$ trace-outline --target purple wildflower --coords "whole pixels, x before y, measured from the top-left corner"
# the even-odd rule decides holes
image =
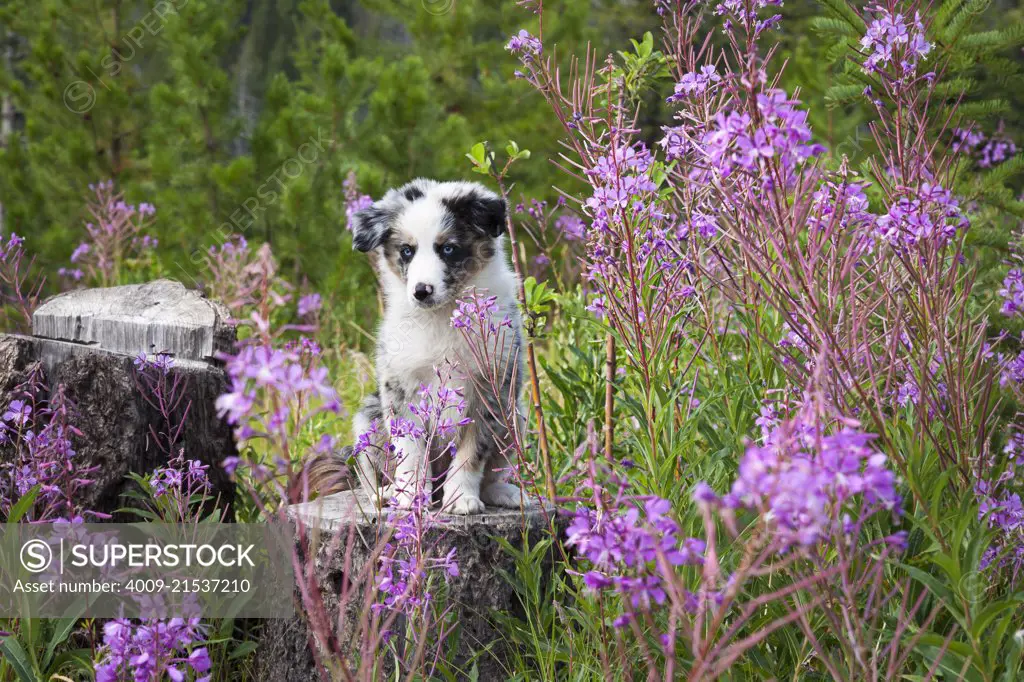
[[[514,55],[519,56],[522,61],[527,63],[533,60],[533,58],[541,54],[543,47],[540,41],[523,28],[519,33],[513,36],[506,45],[506,49]]]
[[[923,241],[934,241],[941,246],[969,229],[970,223],[950,191],[938,185],[925,182],[915,191],[896,200],[886,214],[877,218],[876,227],[878,234],[898,249],[904,250]]]
[[[350,172],[343,183],[345,202],[346,228],[351,231],[355,214],[362,210],[368,208],[373,205],[373,200],[371,196],[359,192],[356,177],[354,172]]]
[[[32,413],[32,406],[22,400],[12,400],[9,404],[6,410],[0,418],[5,422],[19,427],[25,424],[28,420]]]
[[[83,256],[89,253],[90,249],[90,245],[86,242],[82,242],[73,252],[69,259],[71,263],[75,263],[79,261]]]
[[[617,512],[600,515],[592,509],[579,506],[567,530],[567,544],[574,546],[594,567],[583,576],[584,584],[592,591],[610,590],[627,600],[633,609],[647,611],[654,605],[661,604],[666,600],[665,573],[672,567],[702,564],[705,547],[704,541],[694,538],[680,538],[678,524],[668,516],[670,502],[659,498],[650,498],[643,504],[643,512],[634,504],[625,504]]]
[[[901,14],[894,15],[882,7],[873,8],[877,17],[869,24],[866,34],[861,41],[861,46],[867,55],[863,68],[866,73],[881,73],[892,67],[899,67],[898,71],[892,74],[896,83],[901,83],[904,78],[915,74],[918,63],[928,55],[933,47],[924,37],[925,28],[921,20],[920,13],[916,13],[912,24],[908,24],[907,19]]]
[[[211,676],[207,674],[212,667],[207,648],[195,645],[202,643],[205,637],[204,629],[197,619],[176,619],[166,620],[147,620],[136,624],[124,619],[110,621],[103,625],[103,645],[101,649],[101,660],[95,664],[96,682],[116,682],[129,676],[137,682],[156,682],[167,679],[177,682],[186,679],[185,671],[190,669],[196,674],[196,682],[208,682]]]
[[[500,320],[496,321],[497,315],[501,313],[501,306],[497,303],[498,297],[485,295],[484,291],[474,289],[468,296],[459,300],[451,318],[451,326],[457,329],[489,332],[494,335],[502,327],[510,328],[513,320],[507,312]]]
[[[857,495],[873,508],[900,511],[895,475],[886,467],[886,456],[870,447],[873,435],[860,432],[848,426],[830,435],[823,434],[818,421],[805,410],[793,419],[783,422],[769,434],[764,445],[748,447],[740,463],[738,475],[728,495],[721,501],[728,508],[745,508],[760,512],[771,524],[783,552],[793,546],[811,547],[831,536],[840,528],[843,507]]]
[[[586,227],[584,221],[579,217],[575,215],[561,215],[555,222],[555,227],[568,241],[580,241],[586,238]]]
[[[300,297],[297,307],[297,313],[299,317],[304,317],[320,310],[322,306],[322,300],[320,294],[316,293],[312,293],[307,295]]]
[[[692,72],[685,74],[675,87],[674,94],[667,98],[668,103],[681,101],[689,97],[704,94],[712,85],[721,81],[721,76],[717,74],[715,65],[710,64],[702,67],[699,72]]]

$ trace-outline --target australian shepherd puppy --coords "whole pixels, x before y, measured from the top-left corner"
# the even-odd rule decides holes
[[[358,479],[372,494],[401,508],[411,507],[415,494],[432,493],[432,481],[443,481],[442,510],[465,515],[482,512],[486,506],[517,507],[528,503],[520,488],[506,480],[511,436],[508,426],[520,418],[522,330],[516,295],[518,283],[505,254],[506,204],[501,198],[478,183],[417,180],[387,192],[383,198],[353,217],[353,248],[374,255],[386,309],[377,336],[376,363],[377,391],[366,398],[354,418],[354,435],[373,433],[374,446],[362,448],[357,459]],[[436,388],[443,382],[462,390],[469,424],[457,427],[454,440],[428,445],[410,437],[395,437],[387,448],[390,421],[397,419],[415,420],[409,405],[419,402],[421,386]],[[462,332],[450,324],[458,299],[473,289],[497,298],[496,318],[512,320],[496,350],[500,386],[493,390],[495,379],[481,376]],[[437,371],[454,365],[454,373]]]

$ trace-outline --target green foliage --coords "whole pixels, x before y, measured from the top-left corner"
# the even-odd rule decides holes
[[[162,261],[153,272],[196,282],[204,252],[236,233],[272,244],[285,271],[343,292],[372,286],[372,275],[363,258],[351,252],[344,226],[343,178],[355,170],[361,186],[373,196],[419,175],[450,179],[464,175],[463,152],[477,139],[517,139],[545,160],[558,154],[556,127],[535,92],[518,80],[504,46],[510,18],[518,12],[515,1],[446,3],[442,8],[415,0],[372,0],[339,8],[327,0],[170,2],[176,10],[156,13],[148,3],[119,0],[44,0],[9,4],[0,10],[1,40],[12,48],[0,68],[0,95],[10,102],[18,117],[0,154],[1,230],[24,234],[48,271],[66,263],[85,219],[83,200],[87,184],[110,177],[132,203],[147,201],[158,207],[155,235],[160,238]],[[579,45],[621,29],[651,9],[605,12],[577,3],[556,2],[544,32],[564,45]],[[556,170],[544,161],[525,165],[517,176],[517,190],[536,197],[550,194]],[[367,328],[376,306],[347,302],[346,317]]]
[[[12,628],[14,632],[9,636],[0,638],[0,679],[12,679],[18,682],[49,682],[59,676],[70,674],[90,674],[92,670],[91,648],[67,648],[78,626],[79,618],[43,619],[23,618],[15,621],[0,621],[0,629]]]

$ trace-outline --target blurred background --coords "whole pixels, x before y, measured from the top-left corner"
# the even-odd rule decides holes
[[[0,232],[26,236],[41,268],[50,272],[67,264],[84,235],[90,184],[111,179],[129,203],[156,207],[149,233],[160,239],[139,275],[194,279],[210,246],[219,248],[234,233],[271,245],[284,276],[342,296],[329,308],[361,323],[372,317],[376,301],[350,293],[372,280],[364,257],[351,251],[345,220],[345,180],[350,178],[349,194],[377,195],[418,175],[450,180],[470,175],[465,154],[475,142],[515,140],[534,155],[516,167],[514,196],[553,201],[555,184],[572,195],[576,190],[550,162],[559,155],[559,127],[539,95],[515,75],[517,61],[504,49],[509,37],[523,27],[538,32],[537,17],[512,0],[6,0],[0,10]],[[786,4],[778,61],[787,60],[783,83],[811,105],[812,127],[823,143],[855,159],[870,142],[866,98],[828,101],[841,60],[821,38],[821,4],[802,0]],[[656,3],[648,0],[546,2],[544,44],[560,46],[556,59],[592,46],[600,56],[631,50],[629,39],[657,29]],[[1002,125],[1008,137],[1019,139],[1022,85],[989,63],[978,76],[977,102],[999,101],[984,120],[988,132]],[[983,0],[975,4],[990,26],[1024,25],[1019,3]],[[653,96],[641,123],[653,143],[672,114]],[[999,54],[1008,74],[1017,74],[1021,54]]]

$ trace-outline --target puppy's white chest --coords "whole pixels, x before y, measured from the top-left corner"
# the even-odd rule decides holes
[[[427,316],[411,316],[388,320],[382,328],[379,343],[381,358],[387,365],[390,374],[398,374],[428,382],[434,380],[434,370],[450,363],[462,364],[467,359],[465,342],[460,332],[450,326],[450,316],[438,310],[438,314]]]

